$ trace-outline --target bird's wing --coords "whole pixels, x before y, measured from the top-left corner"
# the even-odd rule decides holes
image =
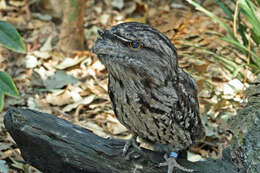
[[[192,141],[198,139],[200,139],[203,135],[204,137],[204,129],[201,120],[200,115],[199,104],[197,94],[197,86],[193,78],[189,75],[183,71],[184,72],[179,74],[178,84],[175,89],[177,91],[178,99],[178,103],[174,106],[176,106],[173,110],[172,114],[173,118],[183,129],[191,134],[191,137]]]

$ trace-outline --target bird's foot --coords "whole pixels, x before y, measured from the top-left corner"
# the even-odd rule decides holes
[[[183,171],[188,172],[192,172],[195,170],[189,169],[188,169],[184,167],[177,163],[176,159],[178,155],[177,153],[173,152],[172,151],[169,158],[167,154],[164,155],[164,159],[165,157],[166,162],[158,164],[160,165],[158,166],[168,166],[168,173],[173,173],[173,168],[175,167]]]
[[[130,147],[132,147],[137,151],[141,151],[141,147],[138,145],[137,140],[136,142],[137,136],[135,135],[128,140],[126,142],[123,149],[123,156],[127,158],[129,158],[131,154],[135,152],[136,151],[133,151],[129,153],[127,153]]]

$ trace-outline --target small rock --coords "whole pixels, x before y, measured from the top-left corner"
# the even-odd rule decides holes
[[[227,95],[232,96],[237,95],[235,94],[243,89],[243,84],[237,79],[235,79],[228,82],[228,83],[224,85],[224,95]]]
[[[33,68],[37,66],[38,65],[38,61],[36,57],[32,55],[27,55],[25,58],[25,64],[26,68]]]

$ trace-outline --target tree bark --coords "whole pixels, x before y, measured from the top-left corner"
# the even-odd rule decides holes
[[[143,152],[138,152],[131,148],[129,152],[133,152],[128,160],[122,156],[122,151],[125,141],[116,139],[105,139],[97,136],[88,130],[73,124],[67,121],[48,114],[27,109],[15,108],[11,108],[6,114],[4,118],[4,123],[6,128],[16,142],[21,151],[23,157],[25,161],[37,168],[44,173],[52,173],[56,172],[69,173],[130,173],[167,173],[167,167],[158,167],[158,163],[164,161],[162,154],[143,149]],[[193,163],[181,158],[177,160],[180,164],[188,168],[193,169],[201,173],[260,173],[260,167],[259,155],[260,145],[260,75],[258,79],[247,91],[248,101],[244,108],[239,111],[237,115],[229,121],[230,127],[235,136],[231,145],[224,150],[222,159],[210,159]],[[173,173],[179,173],[184,172],[176,168]]]
[[[232,143],[232,153],[233,161],[240,167],[244,168],[246,173],[260,173],[260,74],[257,78],[246,91],[245,94],[247,101],[246,105],[242,109],[238,111],[237,115],[233,117],[228,121],[229,127],[233,131],[234,137]]]

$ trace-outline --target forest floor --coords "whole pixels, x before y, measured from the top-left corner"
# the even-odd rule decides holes
[[[38,172],[37,170],[25,164],[17,146],[4,128],[3,117],[10,106],[24,107],[52,114],[89,129],[98,135],[106,138],[110,136],[124,138],[129,138],[129,131],[118,122],[114,115],[107,92],[107,72],[105,68],[91,51],[97,37],[97,29],[102,28],[107,28],[120,22],[129,21],[136,21],[148,23],[169,37],[176,47],[179,55],[179,65],[194,77],[198,85],[201,116],[206,129],[206,139],[190,149],[188,159],[193,160],[211,157],[216,158],[221,156],[222,147],[228,144],[231,137],[225,124],[227,118],[236,114],[244,99],[243,91],[256,76],[248,72],[247,82],[237,78],[235,74],[229,71],[211,55],[205,53],[205,50],[209,50],[232,57],[235,61],[240,54],[230,48],[227,43],[221,40],[218,33],[225,34],[225,31],[208,17],[187,4],[175,4],[170,1],[165,0],[143,3],[137,0],[133,1],[112,1],[117,3],[107,4],[103,1],[88,1],[84,19],[85,24],[84,29],[86,41],[86,51],[75,51],[74,56],[67,56],[60,52],[57,43],[58,36],[61,29],[59,20],[44,10],[37,11],[40,7],[35,4],[29,5],[27,0],[16,1],[12,0],[7,1],[3,0],[0,4],[0,19],[11,23],[16,27],[23,38],[28,50],[26,54],[18,54],[0,47],[0,70],[6,72],[11,75],[21,95],[20,99],[5,96],[5,108],[0,114],[0,171],[12,173],[21,172]],[[205,1],[203,6],[225,20],[223,12],[213,1]]]

